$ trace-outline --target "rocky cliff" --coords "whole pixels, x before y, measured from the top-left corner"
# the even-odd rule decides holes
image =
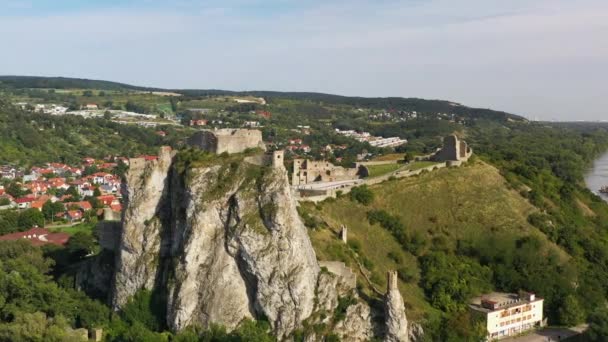
[[[409,337],[404,302],[397,285],[397,271],[389,271],[387,277],[387,292],[385,296],[385,315],[386,323],[385,342],[400,342],[409,341]]]
[[[177,154],[163,149],[157,161],[131,160],[125,189],[126,201],[111,293],[111,303],[118,310],[138,291],[146,289],[160,296],[166,304],[166,324],[173,330],[180,330],[190,325],[208,326],[213,322],[232,329],[245,319],[267,319],[276,335],[282,340],[298,329],[315,324],[325,324],[332,327],[344,340],[363,341],[379,335],[373,325],[369,306],[357,298],[355,290],[336,277],[321,272],[305,227],[299,218],[289,184],[286,170],[280,165],[261,166],[245,162],[242,155],[216,156],[190,151]],[[332,312],[338,305],[338,298],[351,293],[358,301],[346,309],[340,322],[332,322]],[[314,335],[307,335],[309,340],[314,340]]]

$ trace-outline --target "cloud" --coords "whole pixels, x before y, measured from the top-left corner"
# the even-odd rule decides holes
[[[448,99],[473,105],[496,108],[533,116],[567,118],[575,108],[586,108],[589,118],[599,118],[608,104],[607,99],[597,96],[607,72],[608,44],[603,43],[608,33],[608,3],[597,1],[536,0],[532,1],[447,0],[375,1],[368,0],[336,1],[247,0],[203,2],[183,0],[169,6],[157,1],[97,8],[3,17],[0,24],[4,53],[0,55],[0,74],[35,74],[92,77],[153,86],[179,87],[316,91],[367,96],[411,96]]]

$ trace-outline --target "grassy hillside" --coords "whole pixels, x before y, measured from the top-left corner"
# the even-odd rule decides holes
[[[168,133],[167,137],[160,137],[153,132],[157,129],[118,124],[101,118],[87,119],[77,116],[55,116],[33,113],[19,110],[0,98],[0,163],[11,163],[28,166],[38,163],[57,161],[72,163],[79,161],[84,155],[99,158],[109,155],[135,156],[146,153],[156,153],[158,146],[165,145],[176,145],[183,137],[182,133],[171,127],[164,128]]]
[[[411,319],[419,321],[425,318],[437,317],[440,311],[432,307],[421,285],[420,259],[434,251],[453,253],[463,244],[478,245],[490,237],[512,241],[528,236],[536,236],[541,242],[542,249],[537,252],[542,256],[544,250],[558,256],[560,263],[567,261],[567,255],[549,241],[539,230],[528,223],[528,216],[537,210],[515,191],[510,189],[498,169],[479,161],[464,167],[439,170],[416,177],[390,181],[370,187],[375,195],[374,201],[368,206],[353,202],[345,196],[334,201],[328,201],[321,205],[303,204],[302,210],[319,221],[322,228],[311,231],[311,237],[319,260],[342,260],[357,270],[356,258],[350,250],[358,250],[358,260],[371,270],[371,279],[376,287],[383,292],[386,285],[385,274],[387,270],[396,269],[405,275],[400,279],[400,287]],[[383,210],[400,219],[409,235],[420,242],[420,247],[412,253],[404,248],[389,231],[378,224],[370,224],[367,215],[371,210]],[[349,228],[349,250],[340,243],[337,234],[342,223]],[[375,296],[364,279],[359,273],[359,281],[366,294]]]

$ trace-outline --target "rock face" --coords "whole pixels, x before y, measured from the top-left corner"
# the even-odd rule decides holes
[[[409,341],[409,337],[404,302],[397,286],[397,271],[389,271],[387,276],[388,280],[387,291],[385,298],[386,334],[384,340],[388,342],[404,342]]]
[[[158,160],[152,161],[146,161],[142,158],[135,158],[130,160],[130,169],[126,176],[127,187],[123,190],[123,194],[126,198],[125,204],[126,208],[123,214],[123,227],[117,255],[117,261],[112,296],[112,303],[114,307],[120,307],[139,289],[153,289],[157,278],[158,263],[161,247],[161,234],[163,228],[159,219],[168,204],[166,200],[168,191],[167,182],[173,154],[169,148],[162,148]]]
[[[278,337],[282,338],[297,328],[313,312],[319,268],[313,249],[304,226],[300,220],[284,168],[255,166],[229,157],[218,157],[212,162],[198,164],[175,157],[168,151],[163,151],[158,161],[148,162],[132,161],[127,177],[127,200],[112,292],[112,302],[115,308],[119,308],[140,289],[147,289],[163,295],[167,304],[167,324],[176,331],[193,324],[207,327],[211,323],[219,323],[230,329],[236,327],[244,318],[267,318]]]
[[[123,191],[126,198],[118,242],[111,239],[104,239],[108,255],[115,255],[110,300],[115,309],[119,309],[140,290],[149,290],[165,307],[167,327],[177,331],[191,325],[209,327],[213,322],[234,330],[244,319],[267,319],[279,340],[289,339],[295,330],[322,324],[345,341],[365,341],[384,335],[387,341],[408,341],[408,332],[403,301],[397,287],[396,272],[389,276],[389,289],[385,299],[386,326],[379,324],[374,317],[381,316],[358,297],[356,290],[356,276],[347,272],[321,272],[305,227],[299,217],[283,163],[283,153],[277,152],[263,156],[221,155],[211,156],[198,150],[187,150],[176,154],[169,149],[162,149],[157,160],[132,159]],[[103,294],[106,289],[96,285],[105,279],[88,275],[79,282]],[[310,341],[322,338],[309,329],[305,336]],[[345,308],[345,297],[351,301]],[[338,316],[334,310],[342,310]]]

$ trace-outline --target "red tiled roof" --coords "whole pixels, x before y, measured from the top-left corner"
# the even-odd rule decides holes
[[[41,228],[36,227],[24,232],[18,232],[4,235],[0,236],[0,241],[13,241],[23,239],[30,241],[33,245],[40,246],[49,243],[59,245],[65,245],[68,241],[70,237],[68,233],[50,233],[47,229]]]

